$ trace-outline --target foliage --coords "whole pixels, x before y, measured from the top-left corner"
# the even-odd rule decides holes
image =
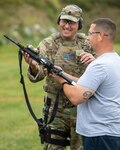
[[[110,8],[110,6],[114,6],[119,7],[120,5],[119,0],[113,0],[115,1],[111,0],[96,0],[98,1],[94,0],[84,0],[86,1],[82,0],[75,0],[77,1],[71,0],[65,0],[67,1],[62,0],[62,3],[69,4],[75,4],[79,6],[85,10],[91,10],[97,2],[98,3],[100,4],[98,5],[105,4],[103,5],[108,5]]]
[[[18,1],[12,0],[7,0],[5,1],[0,1],[0,6],[2,6],[2,8],[7,6],[11,6],[9,7],[14,6],[21,6],[24,2],[24,0],[16,0]]]
[[[98,0],[97,2],[109,5],[109,6],[113,6],[120,7],[120,5],[119,0],[113,0],[115,1],[111,0]]]
[[[25,38],[32,41],[40,38],[40,40],[45,37],[51,33],[51,29],[54,28],[52,31],[56,31],[54,30],[58,28],[56,22],[59,14],[63,6],[67,5],[68,4],[75,4],[79,6],[83,9],[83,19],[85,20],[84,27],[83,31],[87,33],[87,31],[91,22],[94,18],[101,17],[109,17],[114,20],[117,24],[118,27],[120,26],[120,22],[119,18],[120,8],[119,10],[120,4],[117,0],[97,0],[99,1],[93,0],[85,0],[87,1],[81,0],[75,0],[77,1],[71,0],[46,0],[42,1],[36,0],[16,0],[18,1],[12,0],[7,0],[5,1],[0,1],[0,7],[1,5],[0,14],[0,21],[1,19],[0,30],[2,32],[6,32],[10,34],[11,34],[12,32],[13,36],[17,36],[17,38]],[[33,31],[33,26],[37,25],[35,24],[40,24],[40,29],[37,33],[37,31]],[[118,34],[117,41],[118,43],[120,40],[120,34]],[[2,38],[1,40],[0,38],[0,46],[4,43]],[[118,33],[120,33],[120,29],[118,28]],[[29,29],[29,34],[28,32]]]
[[[77,5],[83,9],[86,10],[88,10],[92,8],[94,0],[85,0],[87,1],[81,0],[82,1],[78,0],[74,1],[75,0],[67,0],[65,1],[63,0],[61,1],[67,5],[68,4],[73,4]]]

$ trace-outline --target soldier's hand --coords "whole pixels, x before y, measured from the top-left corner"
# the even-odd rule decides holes
[[[35,67],[34,66],[38,63],[32,59],[29,55],[28,53],[24,52],[22,52],[23,55],[26,62],[27,63],[31,66]],[[31,45],[26,46],[31,50],[37,53],[39,51]]]
[[[34,66],[35,63],[36,65],[36,61],[35,61],[30,57],[28,53],[24,52],[22,53],[23,55],[26,63],[28,63],[30,65]]]
[[[36,52],[37,54],[39,52],[37,48],[36,48],[32,45],[28,45],[27,48],[28,48],[32,51]]]
[[[38,64],[35,60],[32,59],[28,53],[22,51],[22,53],[24,57],[26,63],[29,64],[31,74],[35,75],[36,74],[38,70],[37,65],[38,67],[37,63]],[[30,50],[35,51],[37,54],[37,49],[35,48],[31,45],[27,46]]]

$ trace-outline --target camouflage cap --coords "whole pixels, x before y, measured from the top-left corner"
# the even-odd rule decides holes
[[[78,22],[82,17],[82,9],[76,5],[67,5],[66,7],[62,9],[60,16],[60,19],[66,19],[70,20],[74,22]]]

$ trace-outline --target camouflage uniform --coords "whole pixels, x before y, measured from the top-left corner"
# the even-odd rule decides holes
[[[64,69],[64,71],[74,76],[79,77],[82,75],[85,70],[86,66],[76,59],[76,50],[84,49],[86,51],[92,53],[92,51],[90,50],[85,49],[84,43],[86,38],[84,34],[79,33],[77,34],[75,39],[71,41],[65,40],[62,39],[59,33],[55,34],[53,34],[47,38],[41,41],[38,47],[39,54],[41,54],[46,57],[50,59],[55,65],[59,66]],[[53,121],[50,125],[51,128],[60,130],[65,131],[69,134],[70,134],[70,146],[71,150],[82,150],[82,141],[80,135],[77,134],[75,130],[76,124],[76,106],[73,106],[66,97],[63,92],[64,91],[61,91],[59,99],[59,103],[56,115]],[[48,76],[46,78],[46,82],[44,86],[44,90],[47,94],[47,98],[48,96],[52,101],[49,112],[49,118],[51,115],[51,111],[52,111],[56,96],[57,91],[61,89],[61,85],[52,77]],[[31,75],[30,70],[30,68],[28,72],[29,79],[33,82],[36,82],[42,80],[45,76],[42,67],[43,66],[37,65],[38,71],[38,73],[35,77]],[[44,146],[44,150],[64,150],[67,148],[62,146],[45,143]],[[59,136],[53,135],[52,136],[53,138],[58,139],[66,139],[64,138]],[[44,110],[46,106],[46,102],[44,105]]]

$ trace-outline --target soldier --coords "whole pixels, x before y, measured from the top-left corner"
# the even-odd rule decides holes
[[[39,44],[38,48],[36,49],[39,54],[41,54],[51,60],[55,65],[63,67],[65,71],[66,72],[78,77],[82,75],[84,72],[87,65],[88,64],[95,59],[92,50],[88,49],[85,43],[86,36],[82,33],[78,33],[78,29],[79,31],[82,27],[83,23],[82,13],[82,9],[79,7],[75,5],[68,5],[64,8],[63,8],[58,18],[57,23],[58,23],[60,32],[59,33],[55,33],[48,37],[42,40]],[[25,52],[24,57],[26,61],[29,65],[28,72],[28,76],[31,82],[37,82],[42,80],[46,77],[46,81],[44,86],[44,90],[46,94],[44,102],[44,118],[45,123],[48,121],[51,116],[54,104],[56,99],[59,99],[58,107],[56,111],[56,114],[54,119],[47,127],[48,130],[44,145],[44,150],[65,150],[66,146],[70,146],[70,150],[82,150],[82,144],[81,137],[77,135],[75,131],[76,121],[76,108],[73,104],[72,105],[64,94],[63,90],[61,90],[61,84],[57,82],[54,78],[50,76],[46,76],[43,66],[39,64],[32,59],[31,59],[27,53],[26,54]],[[81,59],[76,56],[79,51],[82,50],[82,55]],[[58,91],[59,91],[59,98],[56,96]],[[54,133],[50,131],[52,130],[57,134],[52,134]],[[31,47],[31,49],[35,50],[35,49]],[[50,106],[49,111],[48,110],[48,106],[49,108]],[[49,138],[47,137],[51,137],[51,139]]]

